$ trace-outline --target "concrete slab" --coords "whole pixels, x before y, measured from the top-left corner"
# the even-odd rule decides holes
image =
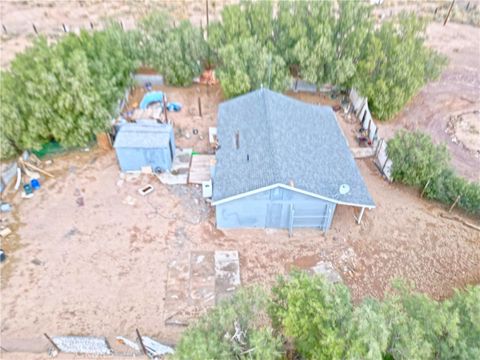
[[[217,303],[232,296],[240,284],[240,269],[239,256],[237,251],[215,251],[215,279],[216,303]]]
[[[181,185],[187,184],[189,172],[192,150],[191,148],[181,149],[177,148],[175,154],[174,160],[173,162],[171,171],[160,174],[156,174],[157,178],[164,184],[171,185]]]
[[[240,284],[240,271],[238,251],[192,251],[187,256],[176,259],[169,264],[167,277],[164,319],[166,325],[179,325],[186,326],[220,301],[231,296]]]

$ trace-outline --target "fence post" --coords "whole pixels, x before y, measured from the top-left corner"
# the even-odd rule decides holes
[[[423,189],[421,193],[420,197],[423,198],[424,193],[430,183],[431,179],[429,179]]]
[[[6,26],[3,24],[2,23],[2,27],[5,34],[8,34]]]
[[[201,103],[201,99],[202,98],[198,97],[198,106],[199,114],[202,118],[202,110]]]
[[[144,354],[144,355],[148,356],[147,351],[144,344],[138,329],[136,329],[136,332],[138,340],[140,343],[142,350]]]
[[[458,195],[454,202],[451,206],[448,212],[451,213],[451,212],[458,202],[461,197],[461,195]]]
[[[35,24],[32,23],[32,26],[34,30],[35,34],[39,35],[38,34],[38,31],[35,25]]]
[[[44,335],[47,339],[58,352],[60,353],[61,351],[59,348],[49,336],[45,333],[44,334]]]

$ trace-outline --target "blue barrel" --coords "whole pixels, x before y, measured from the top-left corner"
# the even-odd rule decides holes
[[[40,184],[38,180],[36,179],[32,179],[31,182],[31,188],[32,186],[33,190],[37,190],[40,189]]]

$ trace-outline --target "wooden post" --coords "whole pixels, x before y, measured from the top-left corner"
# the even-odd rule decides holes
[[[360,224],[365,210],[365,207],[362,207],[359,217],[357,221],[357,224]]]
[[[451,206],[448,212],[451,213],[451,212],[456,205],[460,199],[461,197],[462,196],[458,195],[454,202]]]
[[[386,165],[388,161],[388,156],[386,156],[386,159],[383,165],[381,170],[382,174],[384,174],[384,170]]]
[[[164,113],[165,119],[165,123],[168,124],[167,110],[167,106],[165,98],[165,94],[162,98],[163,104]]]
[[[6,26],[3,24],[2,23],[2,27],[5,34],[8,34]]]
[[[201,103],[201,99],[202,98],[198,97],[198,106],[199,114],[202,118],[202,110]]]
[[[94,28],[94,26],[93,22],[90,22],[90,27],[93,31]]]
[[[449,10],[443,24],[444,27],[447,23],[449,18],[453,7],[455,2],[455,0],[453,0],[450,6]]]
[[[144,355],[148,356],[147,351],[144,344],[138,329],[136,329],[136,332],[138,340],[141,346],[142,350],[144,354]]]
[[[208,40],[208,35],[209,19],[209,5],[208,0],[206,0],[206,24],[207,34],[207,38]]]
[[[38,35],[38,31],[35,25],[35,24],[32,23],[32,26],[35,33],[36,34]]]
[[[68,27],[63,23],[62,22],[62,27],[65,33],[66,33],[70,32],[68,31]]]
[[[59,348],[53,341],[45,332],[44,335],[47,339],[58,352],[62,352],[61,351]]]
[[[423,189],[421,193],[420,197],[423,198],[424,193],[430,183],[431,179],[429,179]]]

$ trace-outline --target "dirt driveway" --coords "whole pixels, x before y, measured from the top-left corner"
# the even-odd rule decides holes
[[[419,130],[429,133],[437,143],[446,143],[452,158],[452,164],[461,175],[475,181],[480,181],[480,44],[480,28],[464,25],[450,23],[445,27],[438,23],[431,23],[427,29],[428,45],[448,57],[449,64],[439,79],[426,85],[412,100],[398,116],[390,122],[379,125],[382,136],[389,138],[399,129]],[[464,114],[464,121],[468,119],[468,124],[459,124],[454,131],[450,131],[449,120],[460,114]]]
[[[56,160],[51,169],[59,177],[47,181],[34,198],[27,200],[15,199],[15,214],[23,223],[18,230],[19,238],[10,240],[20,243],[20,247],[9,255],[7,263],[2,265],[1,332],[3,338],[36,338],[42,334],[131,335],[137,326],[146,334],[165,341],[175,342],[183,328],[164,326],[163,317],[167,263],[184,256],[190,251],[239,250],[242,284],[271,285],[279,274],[285,274],[292,266],[311,267],[319,260],[331,261],[351,289],[356,300],[369,296],[381,297],[393,278],[401,276],[414,281],[420,290],[440,299],[452,293],[452,289],[480,281],[480,233],[457,222],[444,219],[437,215],[442,211],[436,204],[420,200],[415,192],[405,188],[389,184],[382,180],[369,160],[358,163],[378,208],[366,213],[362,225],[355,225],[353,209],[345,207],[338,207],[332,228],[326,235],[316,230],[298,230],[291,239],[286,231],[266,230],[234,230],[222,232],[214,228],[213,210],[200,198],[200,189],[190,186],[164,186],[149,175],[120,175],[114,153],[77,153]],[[136,189],[148,183],[153,184],[156,191],[145,197],[139,196]],[[10,213],[9,221],[15,220]]]

